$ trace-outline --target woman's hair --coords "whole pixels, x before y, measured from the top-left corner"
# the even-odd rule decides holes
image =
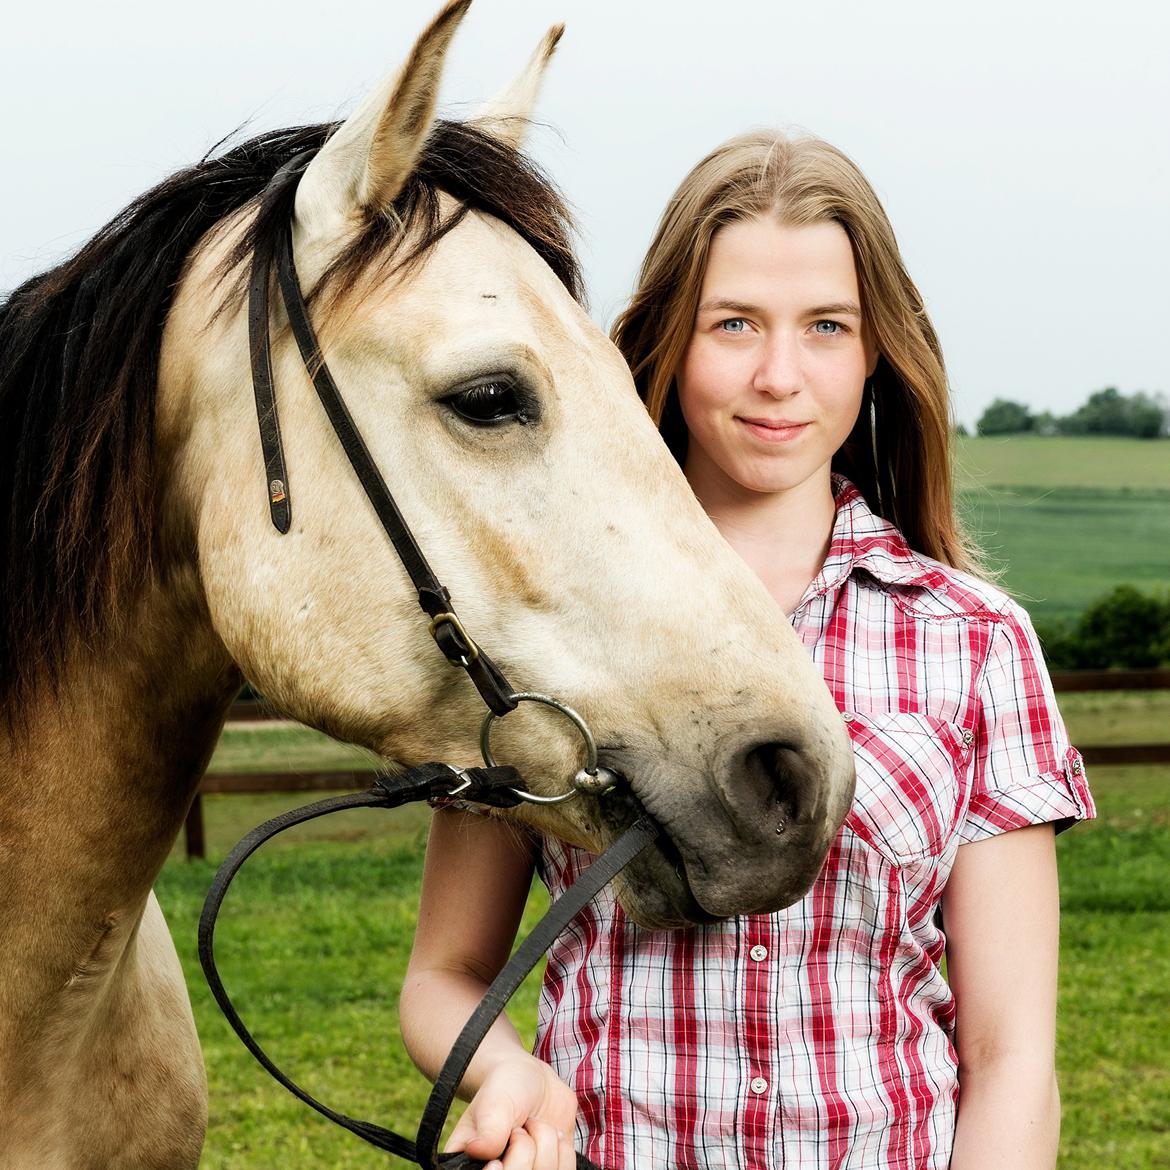
[[[876,194],[855,164],[839,151],[816,137],[791,138],[775,131],[757,131],[735,137],[712,152],[688,174],[668,204],[641,269],[637,291],[614,325],[612,336],[630,366],[640,395],[679,463],[685,460],[687,437],[674,379],[692,334],[712,238],[724,225],[770,214],[789,227],[836,221],[850,238],[859,282],[863,317],[880,354],[874,374],[867,382],[857,424],[832,463],[860,489],[871,508],[896,525],[913,548],[962,570],[984,571],[955,514],[952,497],[948,387],[939,343],[916,288],[904,268],[894,233]]]

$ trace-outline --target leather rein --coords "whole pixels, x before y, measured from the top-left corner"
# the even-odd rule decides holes
[[[652,820],[642,816],[557,900],[503,968],[458,1037],[435,1082],[414,1139],[367,1121],[355,1119],[320,1102],[286,1075],[261,1048],[235,1010],[214,962],[214,933],[217,916],[231,881],[248,858],[267,840],[293,826],[340,810],[361,807],[395,808],[410,802],[451,798],[496,807],[514,807],[523,801],[553,804],[582,794],[601,795],[617,780],[598,765],[596,746],[586,721],[565,703],[544,694],[513,691],[504,675],[467,632],[452,606],[450,593],[436,577],[397,506],[328,369],[305,303],[294,264],[291,213],[272,243],[258,241],[253,255],[248,297],[249,339],[253,384],[272,524],[283,535],[291,526],[291,500],[273,383],[270,336],[272,269],[307,373],[352,467],[417,592],[419,604],[429,619],[429,632],[449,662],[465,671],[488,707],[479,736],[486,766],[466,769],[432,761],[396,775],[377,775],[368,791],[325,799],[280,815],[257,827],[238,843],[219,868],[205,900],[198,931],[199,958],[213,996],[242,1043],[278,1082],[317,1112],[375,1146],[431,1170],[468,1170],[481,1164],[464,1154],[439,1155],[437,1145],[458,1088],[480,1042],[529,972],[581,909],[658,835]],[[488,743],[492,721],[513,711],[524,700],[553,707],[572,722],[584,739],[587,759],[565,793],[550,797],[529,793],[514,768],[496,764]],[[261,197],[260,218],[290,194],[314,150],[296,156],[279,169]],[[577,1154],[578,1170],[598,1170],[585,1157]]]

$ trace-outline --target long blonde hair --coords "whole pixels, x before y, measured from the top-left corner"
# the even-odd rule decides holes
[[[687,175],[667,206],[644,261],[635,294],[615,324],[611,335],[630,366],[640,395],[680,464],[685,458],[687,438],[674,378],[691,337],[711,242],[721,226],[770,214],[789,226],[835,221],[846,231],[852,245],[866,324],[880,353],[875,373],[867,382],[857,425],[834,459],[834,468],[854,482],[872,508],[899,528],[913,548],[960,569],[983,572],[979,555],[964,533],[953,506],[948,387],[939,342],[915,286],[905,270],[891,226],[876,194],[855,164],[834,147],[815,137],[792,138],[775,131],[755,131],[733,138],[709,154]]]

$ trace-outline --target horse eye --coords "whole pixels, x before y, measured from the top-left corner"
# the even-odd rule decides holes
[[[480,426],[489,426],[515,420],[523,423],[527,421],[523,403],[512,382],[505,379],[488,380],[464,387],[447,396],[441,401],[467,422]]]

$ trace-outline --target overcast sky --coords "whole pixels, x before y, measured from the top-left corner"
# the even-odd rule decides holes
[[[550,22],[569,25],[546,85],[533,149],[578,209],[593,315],[606,327],[625,298],[664,202],[688,168],[721,139],[754,125],[781,125],[815,132],[850,153],[878,188],[943,341],[960,418],[970,423],[996,395],[1065,413],[1100,386],[1170,392],[1170,6],[1160,0],[921,2],[803,4],[625,0],[476,0],[448,61],[444,113],[466,116],[518,68]],[[0,51],[6,159],[0,186],[0,289],[6,289],[65,255],[136,194],[246,122],[249,132],[339,116],[404,56],[438,0],[320,0],[84,3],[66,0],[8,8]]]

